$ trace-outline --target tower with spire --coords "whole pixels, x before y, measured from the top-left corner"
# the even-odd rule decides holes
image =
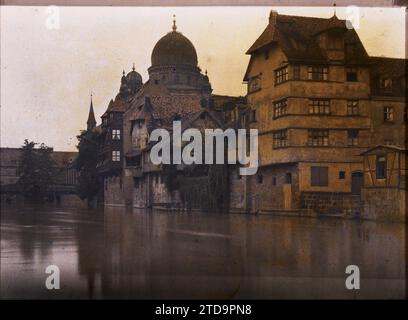
[[[91,92],[91,97],[89,113],[87,123],[87,130],[90,131],[96,127],[96,122],[93,107],[92,94]]]

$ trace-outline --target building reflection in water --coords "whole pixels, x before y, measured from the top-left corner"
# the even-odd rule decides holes
[[[320,297],[337,298],[346,297],[351,298],[356,295],[344,288],[346,265],[354,264],[360,267],[362,282],[361,295],[365,297],[402,297],[404,293],[404,230],[403,225],[339,220],[333,219],[326,220],[262,216],[154,213],[146,214],[143,210],[124,213],[122,209],[106,209],[105,214],[105,242],[104,265],[102,275],[102,291],[104,297],[171,298],[298,298]]]
[[[313,219],[309,218],[210,214],[180,214],[116,208],[107,208],[103,212],[69,209],[49,210],[33,209],[5,210],[1,217],[1,298],[20,298],[203,298],[224,299],[235,298],[404,298],[405,266],[404,225],[332,219]],[[61,290],[50,292],[44,288],[45,266],[56,263],[61,268]],[[361,274],[361,288],[358,292],[345,290],[345,268],[349,264],[359,265]]]

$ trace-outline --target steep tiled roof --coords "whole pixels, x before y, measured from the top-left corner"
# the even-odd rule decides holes
[[[116,100],[111,100],[105,113],[110,112],[125,112],[127,109],[129,105],[128,100],[124,98],[123,98],[118,94],[115,99]]]
[[[153,118],[162,120],[164,126],[172,121],[176,115],[182,117],[188,114],[196,112],[201,109],[200,98],[198,95],[190,96],[192,95],[184,95],[164,96],[156,95],[154,96],[150,96],[149,103],[150,101],[149,111],[143,106],[146,104],[145,100],[141,100],[144,96],[134,100],[132,104],[132,113],[129,119],[134,120],[147,117],[147,112],[151,114]]]
[[[384,96],[405,97],[406,93],[406,67],[407,59],[397,58],[375,57],[370,57],[371,67],[370,79],[371,83],[371,94],[375,96]],[[380,86],[381,80],[383,78],[389,78],[392,80],[392,84],[389,89],[385,89]]]
[[[394,77],[401,77],[405,75],[405,68],[407,60],[402,58],[375,57],[370,57],[370,61],[373,65],[372,69],[374,74],[375,73],[385,75],[391,75]]]
[[[345,34],[345,43],[360,43],[358,36],[354,29],[348,29],[346,26],[346,20],[341,20],[334,16],[328,19],[320,18],[296,16],[280,15],[276,14],[276,18],[271,21],[260,36],[248,50],[246,54],[252,54],[261,49],[267,46],[275,44],[280,46],[288,59],[294,61],[323,62],[327,62],[326,56],[318,45],[317,36],[322,32],[335,29]],[[364,58],[368,57],[363,47],[362,50],[355,50],[357,54]]]

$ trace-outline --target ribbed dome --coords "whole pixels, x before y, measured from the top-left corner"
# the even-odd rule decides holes
[[[152,66],[165,65],[178,65],[182,64],[187,65],[197,66],[197,54],[195,49],[193,45],[190,40],[177,31],[174,31],[167,34],[158,41],[154,48],[152,52],[151,58]]]

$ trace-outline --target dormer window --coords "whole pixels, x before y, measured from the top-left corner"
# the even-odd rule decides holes
[[[333,50],[341,50],[343,47],[343,40],[341,36],[337,35],[330,35],[328,38],[328,49]]]
[[[392,79],[389,77],[383,77],[381,78],[380,79],[380,88],[384,91],[388,91],[386,92],[392,91]]]

